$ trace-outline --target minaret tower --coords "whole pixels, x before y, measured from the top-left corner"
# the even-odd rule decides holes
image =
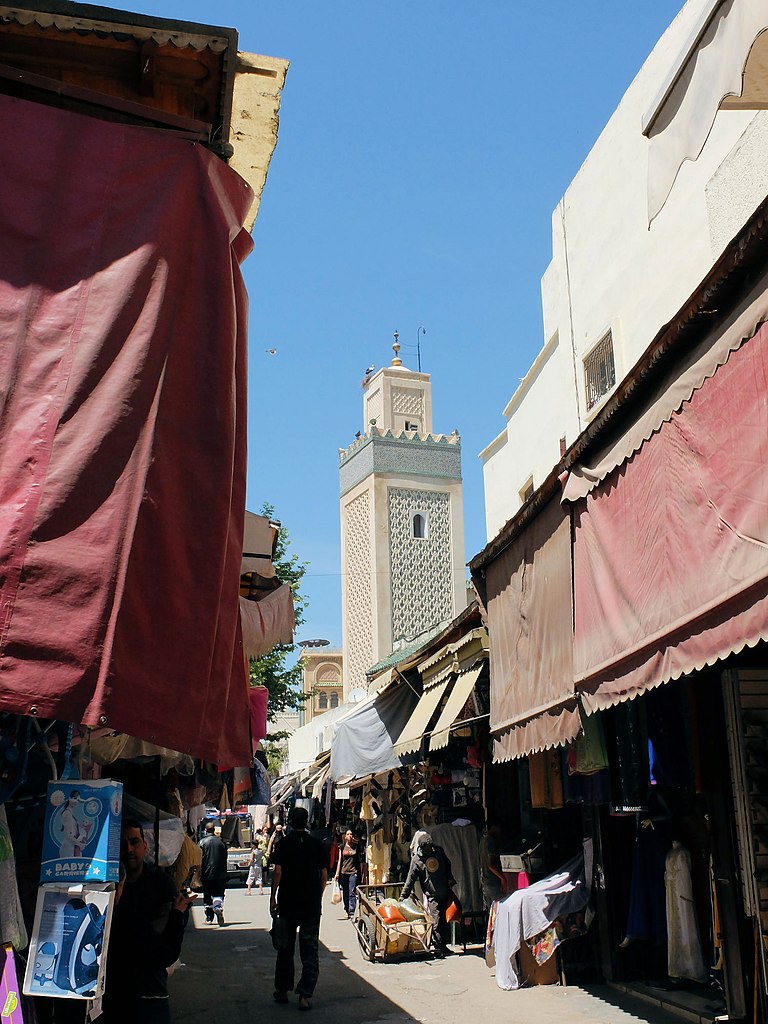
[[[400,358],[397,332],[391,365],[365,375],[363,382],[363,430],[347,449],[339,449],[342,570],[342,618],[345,697],[353,690],[366,687],[366,670],[389,655],[401,641],[413,639],[424,631],[454,618],[466,605],[460,437],[456,431],[449,435],[432,434],[432,403],[430,375],[405,368]]]

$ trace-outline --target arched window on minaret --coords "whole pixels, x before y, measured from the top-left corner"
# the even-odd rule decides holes
[[[321,691],[318,697],[318,710],[327,710],[328,706],[328,699],[326,691]]]
[[[426,513],[422,512],[415,512],[412,517],[412,537],[416,539],[427,539],[427,534],[428,522]]]

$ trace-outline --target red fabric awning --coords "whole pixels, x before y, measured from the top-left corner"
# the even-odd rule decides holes
[[[264,686],[249,687],[248,692],[251,736],[254,752],[258,742],[265,740],[267,733],[268,695],[268,689]]]
[[[768,326],[763,326],[735,352],[641,448],[575,507],[575,675],[589,710],[600,709],[707,665],[768,637],[768,414],[765,397],[768,392]]]
[[[251,246],[240,226],[252,199],[248,186],[222,162],[200,146],[153,131],[109,123],[0,95],[0,125],[6,139],[0,207],[0,316],[0,709],[111,727],[209,761],[249,763],[248,702],[241,643],[238,597],[245,497],[246,297],[238,263]]]
[[[495,739],[494,760],[503,761],[570,741],[579,731],[580,723],[573,685],[573,660],[571,540],[569,512],[553,499],[516,539],[489,564],[486,570],[486,601],[490,648],[490,727]]]

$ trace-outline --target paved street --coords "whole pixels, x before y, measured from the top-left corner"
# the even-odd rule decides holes
[[[538,987],[509,993],[499,990],[482,957],[469,953],[442,960],[381,965],[366,963],[360,955],[354,928],[330,902],[329,886],[321,931],[320,979],[311,1010],[312,1024],[338,1024],[343,1019],[359,1024],[452,1024],[469,1020],[502,1020],[507,1024],[628,1024],[639,1021],[651,1024],[670,1024],[675,1018],[632,1002],[604,987],[587,992],[578,988]],[[268,896],[248,895],[242,888],[227,890],[225,928],[205,925],[202,906],[194,906],[182,956],[183,965],[170,980],[174,1024],[238,1024],[245,1021],[284,1024],[298,1015],[296,996],[287,1007],[272,1001],[274,954],[269,936]]]

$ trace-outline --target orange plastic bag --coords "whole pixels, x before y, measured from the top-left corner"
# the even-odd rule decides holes
[[[386,923],[397,923],[404,922],[405,918],[395,906],[387,905],[383,905],[377,908],[377,912]]]

